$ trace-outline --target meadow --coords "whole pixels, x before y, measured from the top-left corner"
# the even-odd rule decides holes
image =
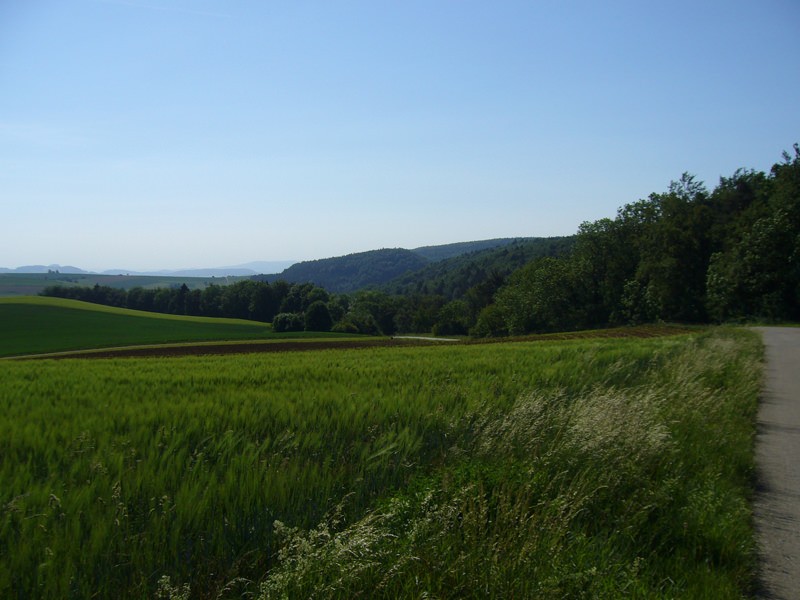
[[[748,500],[752,489],[754,424],[762,348],[756,335],[740,330],[720,330],[649,339],[581,340],[157,359],[3,361],[0,392],[0,596],[11,598],[419,598],[741,598],[752,590],[755,557]]]
[[[109,307],[72,300],[42,297],[23,297],[19,298],[0,298],[0,357],[110,347],[187,342],[239,340],[290,339],[310,337],[302,332],[287,334],[274,334],[268,324],[248,320],[179,316]],[[336,334],[313,334],[313,338],[338,336]]]

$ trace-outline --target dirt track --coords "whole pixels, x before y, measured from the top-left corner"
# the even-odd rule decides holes
[[[754,515],[761,559],[760,590],[759,597],[769,599],[800,599],[800,328],[759,327],[766,346],[765,384],[758,415],[758,429],[756,443],[756,455],[758,484],[754,507]]]

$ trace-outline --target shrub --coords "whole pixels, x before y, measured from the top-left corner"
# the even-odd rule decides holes
[[[302,316],[294,313],[279,313],[273,320],[272,326],[274,331],[277,332],[302,331],[304,326],[304,322]]]
[[[332,325],[332,319],[327,305],[321,301],[314,301],[308,308],[305,314],[305,330],[310,331],[325,332],[330,330]]]

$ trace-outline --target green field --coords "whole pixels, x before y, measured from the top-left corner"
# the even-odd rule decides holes
[[[761,351],[758,337],[742,330],[719,331],[649,339],[559,341],[161,359],[4,361],[0,385],[0,598],[105,598],[741,598],[752,590],[755,556],[748,501],[753,467],[752,448]]]
[[[227,340],[290,339],[309,336],[305,334],[274,334],[268,324],[244,320],[177,316],[115,308],[65,299],[38,297],[0,298],[0,357],[74,350],[138,345]],[[312,337],[333,337],[337,334],[316,334]]]

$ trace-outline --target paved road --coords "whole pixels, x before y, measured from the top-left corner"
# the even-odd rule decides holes
[[[758,414],[758,429],[756,441],[756,455],[758,484],[754,506],[755,523],[761,554],[761,599],[800,599],[800,328],[759,327],[766,346],[765,386]]]

